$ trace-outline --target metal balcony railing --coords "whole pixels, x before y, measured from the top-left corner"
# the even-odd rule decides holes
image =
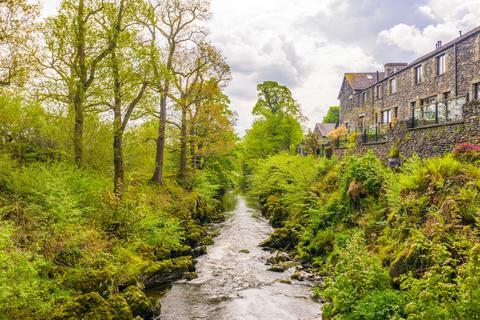
[[[411,127],[413,128],[437,124],[459,121],[463,119],[463,112],[462,108],[467,102],[467,96],[463,96],[459,97],[413,108],[412,112],[411,121]]]
[[[364,129],[362,133],[362,142],[365,143],[382,142],[386,140],[387,131],[391,129],[391,124],[377,124]]]

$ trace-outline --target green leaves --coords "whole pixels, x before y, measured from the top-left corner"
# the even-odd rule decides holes
[[[477,319],[480,310],[479,233],[480,209],[479,205],[480,181],[479,168],[467,161],[460,162],[449,155],[425,160],[414,157],[407,159],[399,172],[393,172],[371,153],[331,161],[280,155],[256,161],[250,184],[253,193],[259,198],[261,207],[275,225],[280,217],[281,225],[267,243],[279,242],[284,249],[292,250],[291,243],[297,245],[291,256],[298,254],[301,260],[307,262],[324,277],[325,287],[315,289],[315,295],[324,298],[323,316],[335,319]]]

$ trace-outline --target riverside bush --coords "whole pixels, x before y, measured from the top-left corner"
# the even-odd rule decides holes
[[[0,161],[0,319],[63,319],[67,318],[130,319],[138,315],[144,317],[152,306],[142,291],[142,285],[149,276],[156,274],[166,282],[182,276],[192,266],[191,245],[202,245],[207,239],[205,230],[195,218],[194,210],[202,210],[207,215],[211,214],[211,206],[196,203],[199,197],[210,203],[219,203],[214,198],[217,194],[218,186],[208,186],[211,180],[203,182],[204,186],[197,191],[187,192],[173,182],[161,187],[145,184],[131,185],[120,200],[111,193],[110,179],[96,173],[76,169],[67,163],[34,163],[22,165],[3,153]],[[217,216],[221,209],[216,208]]]
[[[406,160],[400,169],[394,172],[371,153],[361,156],[352,156],[333,161],[311,157],[303,158],[281,154],[261,161],[250,179],[251,192],[258,197],[262,209],[276,226],[276,215],[272,214],[272,207],[282,212],[281,228],[276,230],[272,237],[284,236],[281,243],[290,245],[283,247],[324,276],[325,285],[315,289],[315,294],[324,301],[324,317],[337,319],[476,319],[480,306],[479,239],[480,215],[480,169],[472,159],[461,157],[457,154],[423,160],[416,157]]]

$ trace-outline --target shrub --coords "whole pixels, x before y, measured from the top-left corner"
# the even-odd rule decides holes
[[[469,162],[474,163],[479,163],[480,161],[480,146],[467,143],[466,143],[458,145],[453,151],[453,154],[455,158],[461,161]]]

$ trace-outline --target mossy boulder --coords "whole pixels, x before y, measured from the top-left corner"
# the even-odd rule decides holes
[[[135,317],[140,315],[141,318],[148,319],[153,317],[153,303],[138,286],[131,286],[121,292],[121,295],[124,299],[128,305],[131,312]]]
[[[148,288],[162,286],[170,283],[176,280],[181,279],[186,272],[191,272],[195,271],[193,261],[191,256],[185,256],[172,259],[157,262],[152,266],[145,272],[148,276],[145,282],[145,287]]]
[[[133,319],[132,312],[132,310],[128,302],[122,295],[116,294],[109,298],[108,301],[110,305],[111,310],[112,318],[116,320],[128,320]]]
[[[292,230],[288,228],[279,228],[274,231],[267,239],[260,244],[261,247],[265,248],[283,250],[289,250],[295,247],[295,246],[298,241],[298,235]]]
[[[63,314],[56,316],[55,319],[67,319],[71,320],[76,319],[101,320],[113,320],[114,318],[112,307],[109,302],[97,293],[95,292],[85,294],[81,295],[67,305]],[[130,314],[130,319],[132,318]]]

